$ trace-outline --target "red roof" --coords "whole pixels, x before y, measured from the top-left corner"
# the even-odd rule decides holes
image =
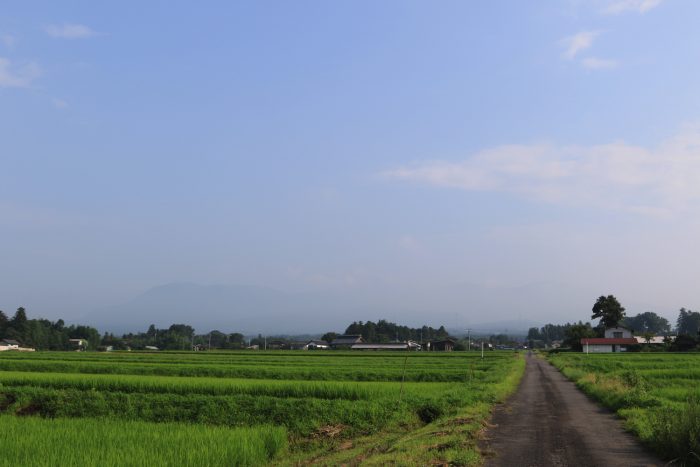
[[[580,342],[584,345],[588,344],[593,345],[635,345],[639,342],[634,338],[582,338]]]

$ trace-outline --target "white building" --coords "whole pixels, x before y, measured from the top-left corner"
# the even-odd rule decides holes
[[[603,353],[622,352],[626,351],[628,346],[633,345],[637,345],[637,339],[633,337],[632,333],[629,329],[619,326],[618,327],[608,328],[605,330],[603,338],[581,338],[582,351],[586,353]]]
[[[0,340],[0,351],[17,350],[19,350],[19,346],[20,346],[19,342],[13,340],[7,339],[3,340]]]

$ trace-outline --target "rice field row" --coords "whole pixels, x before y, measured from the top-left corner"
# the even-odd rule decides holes
[[[214,430],[212,436],[231,436],[249,440],[263,436],[246,430],[266,430],[271,426],[281,430],[285,442],[244,464],[303,464],[313,459],[322,463],[353,463],[352,459],[339,460],[338,455],[361,456],[366,464],[366,451],[372,452],[374,457],[392,455],[425,460],[478,459],[474,437],[492,405],[515,389],[524,366],[522,358],[511,352],[490,352],[483,361],[476,353],[437,354],[312,352],[113,353],[106,354],[42,352],[31,355],[7,352],[0,354],[0,415],[16,424],[35,423],[36,432],[69,430],[76,423],[97,423],[104,428],[100,435],[118,445],[125,442],[117,432],[151,426],[163,427],[152,431],[167,440],[169,432],[178,439],[180,431],[203,428]],[[395,445],[401,445],[399,437],[411,435],[433,439],[428,427],[467,415],[472,422],[441,428],[439,437],[451,433],[454,449],[433,452],[425,447],[387,454],[386,436],[396,436]],[[220,453],[208,465],[237,465],[231,454]],[[62,436],[79,436],[69,433],[35,440],[39,443],[58,443]],[[127,465],[115,456],[101,465]],[[358,450],[337,449],[349,442]],[[65,425],[49,423],[54,420],[70,421]],[[65,461],[61,457],[52,459],[52,465]],[[209,448],[204,442],[196,451]],[[172,453],[173,460],[182,454]]]
[[[241,352],[228,354],[205,354],[199,359],[180,354],[170,355],[165,353],[151,354],[146,353],[112,354],[93,354],[86,357],[74,353],[62,360],[59,355],[49,353],[25,354],[14,354],[0,359],[0,371],[16,371],[100,374],[121,374],[200,377],[276,379],[293,380],[412,381],[468,381],[474,372],[483,372],[485,377],[492,372],[488,360],[473,359],[469,361],[451,356],[435,357],[412,354],[408,365],[404,368],[404,359],[402,355],[378,355],[374,357],[356,356],[341,353],[317,356],[320,352],[306,352],[308,359],[294,355],[289,356],[289,361],[285,361],[283,352],[261,353]]]
[[[164,424],[93,419],[58,419],[20,418],[0,415],[0,445],[2,449],[1,464],[32,467],[52,467],[58,465],[140,466],[194,466],[209,465],[246,466],[266,464],[285,452],[287,445],[287,434],[283,428],[268,426],[240,429],[224,429],[202,425]]]

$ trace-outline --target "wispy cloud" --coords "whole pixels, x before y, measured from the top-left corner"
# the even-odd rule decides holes
[[[571,205],[582,205],[637,212],[645,215],[668,216],[700,207],[700,124],[686,128],[677,135],[655,148],[651,149],[620,142],[589,146],[567,146],[552,144],[513,145],[501,146],[479,152],[461,162],[448,162],[440,161],[393,169],[385,173],[389,178],[472,191],[508,192],[534,200]]]
[[[61,25],[50,25],[46,27],[46,33],[50,36],[55,38],[72,39],[82,39],[91,37],[96,35],[97,33],[87,26],[79,24],[63,24]]]
[[[14,65],[10,60],[2,57],[0,57],[0,87],[9,87],[24,88],[30,86],[31,82],[41,74],[41,70],[39,66],[32,62],[19,66]]]
[[[587,57],[581,60],[581,65],[585,68],[593,70],[604,69],[610,69],[618,67],[618,63],[616,60],[599,58],[597,57]]]
[[[8,49],[12,50],[15,46],[17,41],[16,37],[10,34],[5,34],[0,36],[0,42]]]
[[[575,58],[578,53],[590,48],[597,37],[600,33],[600,31],[583,31],[571,36],[563,39],[561,43],[565,50],[563,54],[564,58],[571,60]]]
[[[645,13],[659,6],[664,0],[616,0],[603,9],[603,13],[613,15],[628,12],[632,12]]]
[[[64,109],[68,107],[68,103],[65,100],[57,98],[52,98],[52,100],[51,101],[55,108],[60,109]]]

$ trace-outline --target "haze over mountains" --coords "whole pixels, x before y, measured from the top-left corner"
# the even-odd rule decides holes
[[[471,329],[475,332],[521,332],[532,326],[538,326],[548,322],[587,319],[591,304],[597,295],[562,284],[539,283],[516,287],[488,287],[471,284],[452,285],[429,295],[419,291],[385,291],[380,297],[376,291],[365,289],[352,292],[335,290],[320,292],[291,293],[265,287],[241,285],[202,285],[194,283],[169,283],[151,289],[129,301],[97,310],[81,319],[100,329],[118,333],[145,330],[151,322],[162,328],[176,322],[191,324],[200,332],[216,329],[232,332],[282,334],[322,333],[328,331],[343,331],[351,321],[384,319],[415,326],[425,324],[435,326],[444,325],[453,330]]]

